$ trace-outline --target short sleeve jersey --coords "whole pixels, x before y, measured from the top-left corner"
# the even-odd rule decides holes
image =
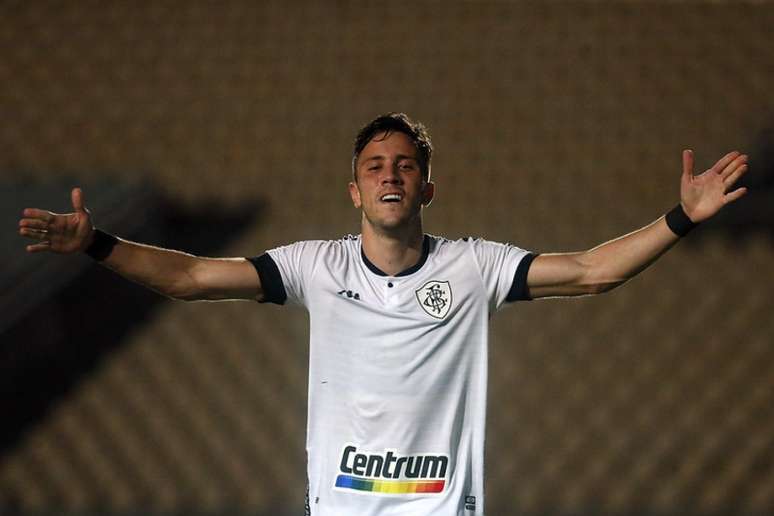
[[[261,278],[266,302],[302,304],[310,315],[310,354],[307,433],[309,514],[316,516],[480,516],[484,514],[484,446],[486,411],[488,322],[491,315],[509,301],[528,299],[526,276],[534,255],[515,246],[476,239],[449,240],[426,234],[419,263],[395,276],[386,275],[369,261],[363,252],[359,235],[332,241],[305,241],[274,249],[252,260]]]

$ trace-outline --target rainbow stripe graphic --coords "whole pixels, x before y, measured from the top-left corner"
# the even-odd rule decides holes
[[[375,493],[394,494],[433,493],[439,493],[443,491],[445,484],[445,480],[433,480],[429,481],[425,480],[413,481],[391,481],[376,479],[367,479],[344,475],[338,475],[336,482],[335,487]]]

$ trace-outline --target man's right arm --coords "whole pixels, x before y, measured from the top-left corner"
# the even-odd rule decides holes
[[[101,263],[126,278],[143,285],[168,297],[187,301],[206,300],[249,299],[261,300],[262,296],[259,277],[253,265],[244,258],[209,258],[199,257],[178,251],[169,250],[119,239],[110,253]]]
[[[186,300],[263,299],[263,294],[259,277],[254,266],[244,258],[204,258],[185,253],[132,242],[118,238],[101,263],[122,276],[171,298]],[[82,191],[76,187],[71,194],[74,212],[69,214],[57,214],[37,209],[25,209],[19,224],[19,234],[38,242],[27,246],[27,252],[51,252],[66,254],[86,251],[92,244],[96,233],[89,213],[84,206]]]

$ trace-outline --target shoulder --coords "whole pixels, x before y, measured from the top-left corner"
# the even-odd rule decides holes
[[[519,249],[521,248],[509,242],[500,242],[479,237],[470,236],[461,239],[468,248],[478,252],[485,251],[499,251],[513,249]]]
[[[483,269],[505,265],[515,266],[522,258],[531,253],[510,243],[499,242],[479,237],[466,237],[455,241],[446,241],[444,247],[458,250],[457,254],[464,254],[472,259]]]
[[[308,253],[327,253],[348,252],[354,249],[359,249],[360,239],[360,235],[347,235],[341,238],[333,240],[303,240],[279,246],[270,251],[286,252],[307,254]]]
[[[333,270],[343,267],[359,256],[360,242],[359,236],[348,235],[335,240],[304,240],[283,245],[266,251],[270,258],[279,266],[280,270],[286,271],[290,274],[301,274],[305,276],[314,275],[319,269]]]
[[[476,251],[485,248],[509,246],[509,244],[500,243],[474,236],[468,236],[455,239],[450,239],[442,236],[428,235],[431,240],[431,250],[446,253],[463,252]]]
[[[430,242],[431,250],[442,250],[447,251],[457,249],[468,248],[470,237],[464,237],[456,239],[452,239],[442,236],[430,234],[426,234]]]
[[[427,234],[429,242],[429,254],[436,259],[446,261],[463,259],[470,256],[475,252],[473,239],[468,237],[453,239],[441,236]]]

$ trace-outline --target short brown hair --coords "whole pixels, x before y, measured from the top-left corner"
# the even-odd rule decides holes
[[[384,132],[385,138],[394,132],[400,132],[406,134],[411,140],[417,150],[420,169],[424,180],[429,182],[430,172],[430,163],[433,149],[429,134],[425,126],[420,122],[413,121],[404,113],[393,112],[377,117],[361,128],[355,139],[352,163],[353,177],[357,180],[356,171],[357,160],[360,154],[365,147],[372,139],[377,134]]]

